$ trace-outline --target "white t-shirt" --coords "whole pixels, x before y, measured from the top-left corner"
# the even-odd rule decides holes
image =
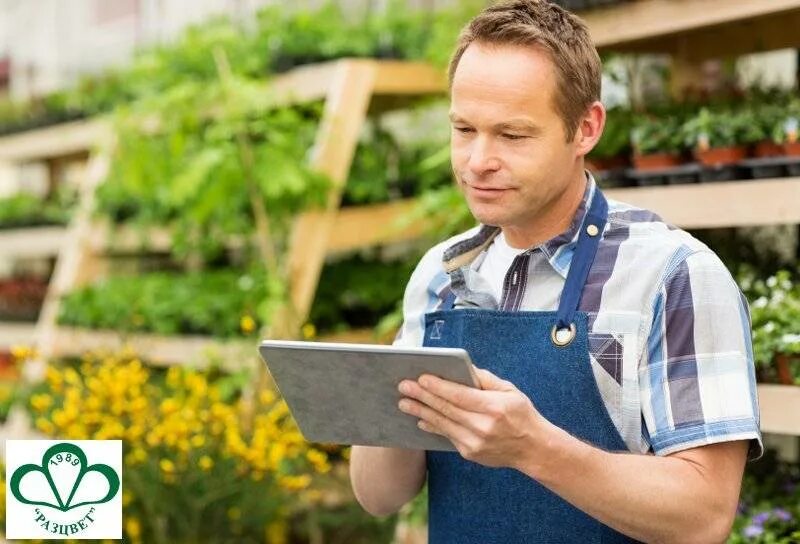
[[[497,301],[500,303],[502,298],[504,281],[507,272],[516,256],[527,250],[510,247],[507,242],[503,231],[501,231],[493,240],[491,245],[487,248],[487,253],[478,270],[478,272],[490,285]]]

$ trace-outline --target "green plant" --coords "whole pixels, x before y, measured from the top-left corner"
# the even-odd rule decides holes
[[[684,139],[681,133],[681,118],[673,113],[673,114],[663,116],[650,114],[638,115],[635,119],[631,134],[632,146],[636,152],[643,155],[659,153],[671,153],[676,154],[684,151]]]
[[[168,335],[185,334],[196,334],[226,337],[249,335],[258,331],[266,312],[262,306],[279,296],[281,288],[267,278],[260,269],[248,271],[223,270],[183,274],[158,272],[135,277],[117,277],[76,290],[63,298],[59,318],[60,324],[97,329],[111,329],[128,332],[149,332]]]
[[[605,126],[601,139],[589,154],[588,158],[601,158],[599,159],[611,158],[629,154],[631,146],[631,133],[633,122],[633,113],[628,109],[624,107],[615,107],[609,109]]]
[[[776,354],[800,354],[800,288],[793,280],[790,272],[783,270],[765,279],[755,278],[752,272],[744,272],[738,281],[750,302],[750,308],[754,357],[756,365],[768,373],[774,372],[773,364]],[[800,381],[800,374],[794,377]]]
[[[752,110],[745,108],[740,111],[728,110],[714,110],[704,106],[693,116],[686,121],[681,128],[686,146],[702,150],[713,148],[729,147],[754,143],[764,139],[765,134],[756,121],[756,117]]]
[[[737,513],[732,532],[728,540],[728,544],[791,544],[800,541],[800,484],[800,465],[779,460],[774,450],[767,450],[761,459],[748,465],[743,481]]]
[[[52,198],[44,199],[32,194],[22,192],[10,197],[0,199],[0,228],[15,228],[45,225],[65,225],[69,220],[71,209],[75,202],[75,196],[74,192],[62,189],[54,194]]]

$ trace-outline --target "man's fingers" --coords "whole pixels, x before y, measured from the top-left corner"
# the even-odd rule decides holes
[[[429,392],[435,396],[443,399],[455,406],[471,412],[484,412],[488,401],[487,393],[479,389],[446,380],[427,374],[420,377],[418,382],[424,392]]]

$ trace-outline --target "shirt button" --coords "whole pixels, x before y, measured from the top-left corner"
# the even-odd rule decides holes
[[[591,224],[587,226],[586,231],[588,235],[593,237],[598,235],[599,231],[598,227],[593,224]]]

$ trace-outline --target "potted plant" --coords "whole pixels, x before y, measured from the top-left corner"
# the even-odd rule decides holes
[[[790,272],[783,270],[765,280],[754,280],[750,277],[742,278],[741,285],[750,300],[751,321],[754,359],[761,378],[768,381],[775,381],[788,385],[800,383],[800,288],[792,281]]]
[[[677,115],[658,116],[644,115],[636,119],[631,133],[632,145],[634,151],[633,158],[634,167],[638,170],[643,171],[661,170],[681,165],[684,161],[682,157],[683,141],[680,131],[681,121]]]
[[[606,171],[629,167],[630,163],[631,142],[632,114],[627,108],[619,107],[609,108],[606,124],[601,139],[594,148],[587,156],[587,165],[591,170]]]
[[[686,144],[693,149],[694,156],[703,166],[714,167],[735,164],[747,157],[747,146],[753,139],[758,140],[758,135],[752,125],[752,116],[749,112],[713,111],[706,107],[702,107],[696,115],[686,121],[681,128]]]

